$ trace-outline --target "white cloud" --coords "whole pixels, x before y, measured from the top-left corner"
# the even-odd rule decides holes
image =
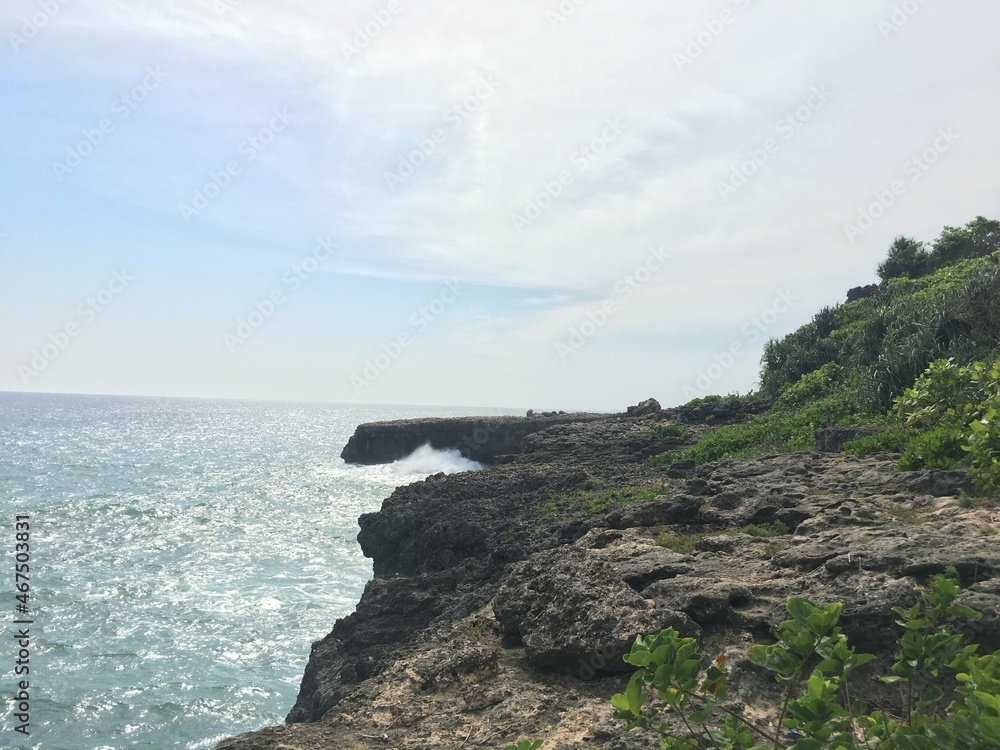
[[[491,312],[458,325],[452,344],[473,354],[543,351],[586,315],[653,246],[673,252],[672,267],[643,287],[600,336],[673,335],[699,330],[723,343],[779,289],[794,288],[804,299],[801,315],[838,300],[848,286],[868,281],[890,237],[903,231],[928,240],[945,223],[961,223],[996,206],[997,183],[988,170],[1000,153],[992,128],[1000,109],[992,96],[1000,53],[992,38],[1000,8],[978,2],[926,2],[885,40],[879,23],[893,14],[893,2],[725,2],[664,6],[639,0],[587,0],[554,29],[547,15],[559,2],[360,1],[205,0],[186,3],[76,0],[50,32],[72,41],[100,39],[110,52],[148,43],[167,44],[179,59],[237,62],[263,80],[289,82],[319,104],[319,118],[305,131],[331,159],[318,166],[312,149],[290,149],[274,172],[317,192],[316,205],[328,205],[325,226],[339,226],[345,248],[339,271],[407,279],[460,277],[472,283],[535,290],[505,316]],[[963,141],[855,245],[847,241],[842,227],[941,126],[960,131]],[[728,201],[720,196],[719,185],[770,138],[780,146]],[[787,138],[777,121],[804,105],[813,87],[827,87],[832,96]],[[205,100],[185,117],[221,118],[222,106]],[[529,202],[552,204],[518,230],[511,217],[528,212]],[[15,1],[4,11],[11,28],[34,4]],[[403,160],[413,173],[392,186],[386,178]],[[409,157],[430,141],[433,154]]]

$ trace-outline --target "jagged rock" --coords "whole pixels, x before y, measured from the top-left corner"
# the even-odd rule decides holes
[[[564,412],[536,414],[531,412],[525,417],[508,416],[484,417],[429,418],[369,423],[358,426],[340,456],[348,463],[371,464],[389,463],[407,456],[426,443],[437,449],[457,449],[465,457],[482,463],[491,463],[497,455],[519,453],[526,436],[555,425],[603,419],[605,415],[589,414],[568,414]]]
[[[493,608],[497,619],[512,642],[523,644],[528,660],[540,669],[580,676],[587,674],[588,669],[604,672],[628,672],[632,670],[622,659],[637,635],[672,627],[689,634],[694,631],[688,618],[671,609],[649,606],[616,572],[612,565],[577,547],[543,552],[512,566],[505,576],[494,599]]]
[[[740,611],[749,608],[754,599],[751,589],[744,584],[725,582],[711,582],[688,576],[682,578],[658,581],[642,592],[643,596],[669,608],[681,611],[693,620],[699,626],[706,629],[723,625],[737,624],[743,621]]]
[[[846,296],[846,301],[849,303],[861,299],[873,297],[879,288],[877,284],[869,284],[869,285],[854,287],[848,290]]]
[[[653,526],[686,522],[697,514],[702,504],[701,498],[683,495],[627,504],[607,513],[606,522],[611,528],[622,529],[643,526]]]
[[[670,481],[668,472],[647,468],[644,458],[666,449],[646,417],[607,415],[598,419],[554,424],[524,437],[519,450],[487,470],[435,477],[395,490],[378,512],[361,517],[359,540],[376,571],[354,613],[336,622],[330,634],[314,645],[288,725],[223,741],[223,750],[312,750],[360,746],[358,737],[376,737],[367,747],[438,747],[458,739],[469,750],[484,750],[525,735],[549,740],[554,747],[582,750],[597,744],[623,750],[648,748],[648,741],[611,723],[608,699],[625,688],[627,666],[620,660],[635,635],[673,626],[700,639],[704,654],[725,654],[731,669],[729,690],[754,711],[766,710],[777,686],[746,660],[752,644],[772,642],[789,596],[804,596],[819,604],[844,603],[841,625],[855,647],[891,661],[897,632],[892,606],[910,606],[928,577],[954,566],[963,582],[962,601],[986,614],[959,627],[989,652],[1000,647],[1000,551],[994,539],[995,510],[960,508],[956,496],[969,485],[965,472],[896,472],[894,457],[811,452],[711,462]],[[553,503],[553,497],[571,498],[591,489],[657,489],[657,499],[627,503],[602,513]],[[767,539],[742,533],[746,524],[782,521],[793,533]],[[657,419],[677,419],[667,411]]]
[[[697,425],[708,424],[719,425],[743,422],[756,415],[768,411],[771,403],[765,399],[736,397],[727,398],[711,399],[662,410],[661,416],[687,425]]]
[[[659,414],[661,407],[659,403],[656,399],[650,398],[635,405],[627,408],[627,414],[634,417],[649,416]]]

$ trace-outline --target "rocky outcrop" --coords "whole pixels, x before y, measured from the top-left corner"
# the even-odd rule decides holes
[[[520,453],[526,436],[552,426],[577,422],[587,422],[606,417],[598,414],[535,413],[530,411],[527,417],[504,416],[490,417],[429,418],[367,423],[359,426],[340,456],[348,463],[371,464],[389,463],[407,456],[425,443],[436,449],[458,449],[465,458],[484,463],[492,463],[498,455]]]
[[[636,405],[628,407],[626,411],[626,415],[635,417],[644,416],[651,416],[659,414],[661,407],[658,401],[654,398],[650,398]]]
[[[697,629],[687,616],[674,609],[649,605],[625,579],[612,562],[588,553],[585,548],[574,547],[544,551],[510,567],[493,601],[493,611],[510,645],[522,645],[530,662],[540,669],[563,674],[592,677],[595,672],[624,673],[632,670],[621,658],[629,651],[637,634],[655,632],[671,626],[692,636]],[[657,567],[647,560],[643,568]],[[669,551],[662,550],[660,554],[669,556]]]
[[[858,300],[868,298],[875,296],[879,288],[878,284],[869,284],[869,285],[854,287],[848,290],[846,294],[846,301],[849,303]]]
[[[963,584],[962,601],[985,615],[960,627],[986,650],[1000,649],[1000,545],[995,544],[999,513],[958,498],[971,489],[963,472],[896,473],[890,455],[860,459],[835,453],[797,453],[717,462],[679,472],[647,468],[643,459],[664,450],[682,448],[706,429],[690,423],[685,439],[664,437],[650,426],[671,416],[662,412],[642,417],[618,416],[554,425],[523,437],[522,451],[481,472],[434,477],[396,490],[379,512],[361,517],[360,543],[376,569],[355,613],[337,622],[329,636],[315,644],[289,724],[225,740],[219,750],[430,747],[496,748],[525,737],[546,739],[546,748],[637,750],[655,745],[639,733],[625,733],[611,720],[610,695],[623,690],[627,678],[621,658],[636,635],[671,626],[699,638],[704,653],[726,655],[732,695],[755,712],[773,705],[774,683],[751,666],[746,656],[754,643],[772,642],[788,596],[805,596],[821,604],[840,600],[845,606],[841,625],[857,647],[888,659],[896,636],[892,606],[910,606],[927,577],[954,568]],[[860,691],[888,704],[895,699],[874,681]]]

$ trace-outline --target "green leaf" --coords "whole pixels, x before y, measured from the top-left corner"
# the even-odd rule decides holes
[[[948,607],[948,613],[956,617],[971,619],[976,619],[982,616],[982,613],[963,605],[957,604],[953,604]]]
[[[945,693],[940,687],[934,686],[927,689],[922,699],[922,702],[929,705],[938,702],[944,697]]]
[[[637,672],[633,676],[630,681],[625,694],[628,709],[635,715],[639,715],[646,699],[646,694],[643,689],[641,672]]]
[[[612,707],[621,711],[631,711],[628,699],[624,694],[619,693],[613,695],[610,700]]]
[[[787,610],[794,620],[802,624],[805,624],[810,615],[818,614],[822,611],[806,599],[797,597],[792,597],[787,600],[786,605]]]

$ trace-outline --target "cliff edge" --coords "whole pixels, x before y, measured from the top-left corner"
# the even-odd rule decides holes
[[[336,622],[330,634],[314,645],[288,724],[224,740],[218,750],[413,748],[499,748],[524,737],[546,740],[545,749],[605,747],[620,750],[656,747],[655,740],[637,733],[626,734],[611,720],[610,695],[623,690],[628,675],[621,658],[636,636],[670,626],[700,639],[704,652],[727,654],[732,695],[753,709],[768,704],[777,688],[749,665],[747,656],[752,643],[771,641],[788,595],[846,604],[841,625],[858,648],[888,657],[896,636],[892,606],[912,604],[915,586],[952,565],[963,581],[962,601],[986,614],[966,625],[966,634],[989,651],[1000,648],[1000,550],[994,540],[997,513],[962,500],[972,488],[963,471],[895,472],[893,455],[857,459],[836,453],[794,453],[714,462],[696,468],[678,460],[668,469],[647,467],[647,457],[689,445],[708,430],[704,410],[656,408],[549,424],[519,438],[521,448],[483,471],[433,477],[396,490],[376,513],[361,516],[359,541],[375,572],[354,613]],[[871,683],[870,694],[891,703],[892,696]],[[668,421],[684,429],[663,429]]]
[[[482,463],[493,463],[498,455],[519,453],[522,449],[524,437],[552,426],[601,419],[607,415],[581,413],[570,414],[558,413],[531,414],[525,417],[510,416],[443,418],[426,418],[368,423],[358,426],[340,455],[346,463],[369,464],[388,463],[406,457],[425,443],[436,449],[456,449],[466,458]]]

